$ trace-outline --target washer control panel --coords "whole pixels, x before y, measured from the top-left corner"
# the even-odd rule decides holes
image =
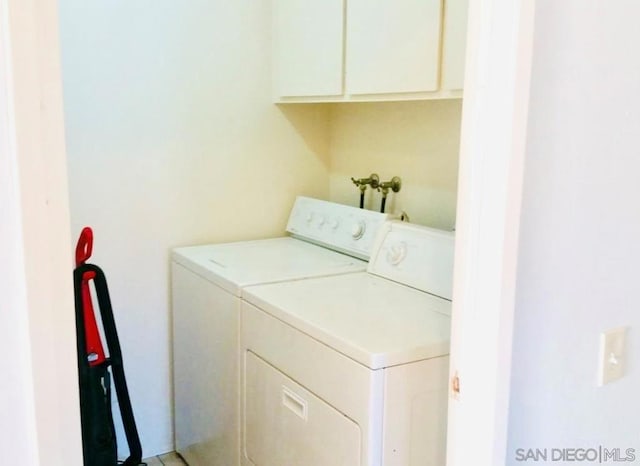
[[[299,196],[296,201],[291,212],[286,230],[294,236],[365,260],[369,259],[377,233],[385,222],[390,219],[390,215],[350,206]]]
[[[369,262],[368,272],[424,291],[449,300],[452,299],[453,266],[454,256],[454,232],[447,231],[400,222],[388,222],[381,228]]]

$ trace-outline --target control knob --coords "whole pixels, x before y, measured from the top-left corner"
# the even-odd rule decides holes
[[[366,229],[366,225],[364,221],[357,221],[352,227],[351,234],[353,239],[357,240],[361,238],[364,234]]]
[[[387,253],[386,258],[388,263],[393,266],[396,266],[402,262],[406,256],[407,252],[407,247],[405,242],[399,242],[401,243],[393,244],[390,248]]]

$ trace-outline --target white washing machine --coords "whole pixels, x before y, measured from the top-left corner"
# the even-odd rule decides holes
[[[291,212],[287,228],[291,236],[273,239],[177,248],[172,252],[172,300],[173,322],[174,421],[176,449],[192,466],[232,466],[240,464],[239,330],[242,289],[249,285],[365,271],[372,246],[377,232],[388,216],[375,212],[299,196]]]
[[[450,318],[454,239],[453,233],[389,221],[382,229],[366,272],[245,288],[242,309],[242,465],[247,466],[440,466],[445,464],[448,359],[450,339]]]

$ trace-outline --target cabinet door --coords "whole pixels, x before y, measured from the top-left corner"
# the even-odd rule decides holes
[[[464,72],[466,43],[468,0],[447,0],[445,6],[444,21],[442,71],[442,90],[459,90],[463,89],[464,79]]]
[[[273,0],[274,82],[275,97],[314,96],[334,96],[343,94],[343,46],[344,0]]]
[[[348,0],[347,4],[346,71],[346,85],[348,94],[369,94],[423,92],[436,91],[439,87],[439,70],[442,6],[441,0]]]

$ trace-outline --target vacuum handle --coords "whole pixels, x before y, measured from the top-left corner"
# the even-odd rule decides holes
[[[123,466],[136,466],[140,464],[142,457],[142,449],[131,404],[124,372],[122,356],[105,275],[100,268],[92,264],[84,264],[75,269],[76,282],[85,272],[93,272],[95,275],[93,279],[107,347],[109,352],[108,362],[111,366],[113,381],[117,397],[126,438],[129,447],[130,455],[124,462]]]
[[[85,227],[82,231],[78,240],[75,253],[77,267],[85,263],[90,257],[92,253],[93,241],[93,233],[91,227]]]

